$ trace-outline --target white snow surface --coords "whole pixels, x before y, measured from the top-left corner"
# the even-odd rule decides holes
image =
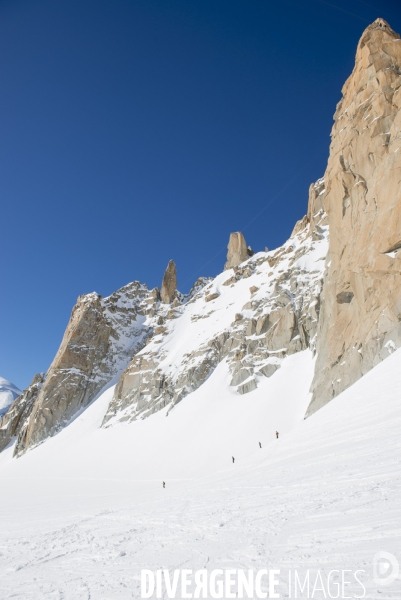
[[[281,569],[279,597],[287,597],[286,572],[291,569],[327,572],[333,569],[364,570],[359,576],[366,588],[366,598],[399,599],[401,595],[400,577],[390,586],[381,588],[371,577],[374,554],[386,550],[401,559],[400,546],[401,523],[400,472],[401,452],[401,350],[397,351],[313,416],[304,421],[314,363],[309,350],[285,358],[280,369],[251,393],[241,396],[228,386],[228,366],[223,360],[206,382],[167,414],[164,409],[144,420],[117,424],[104,430],[99,427],[113,392],[111,387],[59,434],[21,458],[12,460],[12,447],[0,454],[0,523],[0,599],[35,599],[50,598],[102,600],[140,598],[140,569]],[[346,596],[361,595],[361,587],[346,586]],[[313,598],[324,598],[323,592],[316,592]]]
[[[17,397],[22,393],[20,389],[12,383],[6,379],[0,376],[0,417],[6,412],[8,408]]]

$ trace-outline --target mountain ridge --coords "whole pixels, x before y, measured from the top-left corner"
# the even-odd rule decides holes
[[[231,376],[227,385],[242,397],[252,393],[263,379],[272,377],[290,355],[310,348],[317,360],[311,388],[312,396],[306,415],[312,414],[401,346],[401,227],[401,189],[395,173],[401,168],[401,39],[383,19],[378,19],[364,30],[357,47],[355,66],[342,91],[343,97],[336,109],[327,168],[323,177],[310,187],[306,216],[296,223],[289,239],[279,249],[253,254],[241,232],[231,233],[225,267],[215,279],[200,278],[186,297],[178,291],[175,261],[169,261],[160,290],[134,281],[104,299],[95,293],[79,297],[56,356],[46,375],[41,377],[16,400],[0,422],[0,451],[16,438],[14,455],[18,457],[60,431],[79,412],[114,381],[118,381],[101,426],[109,427],[117,422],[143,419],[167,407],[167,415],[178,403],[202,386],[220,363],[225,362]]]

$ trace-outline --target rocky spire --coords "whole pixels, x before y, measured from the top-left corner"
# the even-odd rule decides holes
[[[373,37],[376,41],[373,43],[382,42],[386,42],[386,37],[384,37],[380,34],[384,34],[390,36],[394,39],[400,39],[399,34],[394,31],[388,23],[383,18],[378,18],[371,24],[367,27],[363,33],[359,42],[358,47],[357,53],[356,62],[358,61],[358,51],[363,48],[365,44],[369,42]],[[377,33],[380,33],[378,38]]]
[[[160,293],[161,299],[163,303],[170,304],[174,299],[176,295],[177,287],[176,266],[174,261],[170,260],[164,274]]]
[[[365,29],[358,44],[354,69],[342,89],[343,96],[335,113],[329,159],[325,175],[325,190],[321,197],[321,201],[328,215],[330,238],[319,323],[316,370],[312,387],[313,397],[307,414],[312,413],[352,384],[370,369],[401,345],[401,181],[399,175],[401,171],[401,39],[383,19],[378,19]]]
[[[229,242],[227,248],[228,248],[227,257],[227,261],[224,267],[224,271],[234,267],[239,265],[253,255],[254,253],[250,247],[247,247],[245,239],[241,232],[235,232],[230,234]]]

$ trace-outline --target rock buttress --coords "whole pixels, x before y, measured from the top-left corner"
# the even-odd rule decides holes
[[[313,397],[306,415],[310,415],[349,386],[401,345],[401,80],[401,39],[384,20],[378,19],[365,30],[357,47],[355,66],[342,91],[343,96],[335,112],[329,158],[325,178],[325,191],[322,199],[324,208],[328,215],[330,238],[318,332],[316,369],[312,387]]]

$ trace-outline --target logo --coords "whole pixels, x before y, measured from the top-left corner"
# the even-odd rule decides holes
[[[373,574],[374,580],[377,585],[384,586],[390,585],[392,583],[397,579],[399,572],[399,564],[395,556],[390,553],[384,551],[380,551],[375,555],[373,563]]]

